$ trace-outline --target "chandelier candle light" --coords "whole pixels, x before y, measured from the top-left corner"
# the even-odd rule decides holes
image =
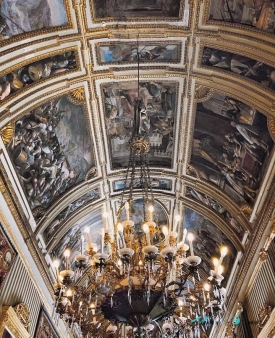
[[[201,281],[198,268],[201,260],[194,250],[193,244],[196,240],[194,234],[180,227],[180,215],[176,215],[173,228],[168,225],[162,227],[154,221],[155,204],[150,177],[147,155],[150,149],[147,135],[143,128],[142,116],[147,113],[142,97],[136,97],[134,109],[135,113],[132,136],[129,142],[130,156],[120,205],[112,232],[109,225],[100,230],[101,244],[99,253],[96,244],[91,242],[89,227],[85,229],[87,244],[85,252],[83,238],[81,238],[81,253],[75,256],[75,261],[70,264],[70,250],[64,250],[65,269],[59,272],[57,263],[54,264],[57,282],[54,286],[55,293],[54,318],[61,317],[67,324],[71,331],[86,338],[123,337],[130,338],[145,337],[160,338],[201,337],[201,332],[209,332],[214,322],[221,321],[226,290],[221,287],[222,277],[222,263],[228,248],[222,247],[220,258],[214,260],[214,269],[210,271],[209,282]],[[131,218],[134,206],[133,191],[139,189],[143,203],[143,223],[141,227],[135,224]],[[139,179],[139,186],[135,189],[137,179]],[[182,240],[177,239],[182,231]],[[125,209],[125,220],[122,216]],[[189,245],[185,243],[186,237]]]

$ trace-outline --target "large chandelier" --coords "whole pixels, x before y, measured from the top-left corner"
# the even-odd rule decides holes
[[[143,126],[143,119],[146,114],[146,108],[141,97],[135,99],[133,132],[129,142],[130,156],[119,209],[116,216],[116,221],[113,230],[101,229],[101,248],[91,242],[89,231],[86,232],[87,244],[86,250],[81,245],[81,251],[76,257],[74,263],[70,265],[70,248],[64,251],[65,269],[59,272],[58,261],[54,262],[57,281],[54,285],[55,302],[53,316],[62,318],[76,337],[82,336],[86,338],[123,337],[131,338],[136,337],[155,338],[174,337],[199,338],[210,330],[214,322],[219,322],[222,316],[225,297],[225,289],[221,287],[223,269],[222,262],[227,252],[227,247],[221,248],[221,256],[213,260],[214,266],[207,281],[200,279],[198,268],[202,258],[195,255],[193,248],[194,235],[184,230],[180,241],[176,231],[181,217],[176,216],[173,228],[168,225],[161,227],[154,222],[154,200],[147,157],[150,148]],[[143,226],[134,225],[132,218],[134,196],[143,197]],[[138,178],[140,184],[136,184]]]

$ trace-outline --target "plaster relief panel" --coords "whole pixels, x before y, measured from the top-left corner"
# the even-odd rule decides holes
[[[273,146],[273,142],[267,128],[267,117],[242,102],[218,93],[215,93],[208,101],[197,104],[197,108],[191,160],[191,164],[198,169],[201,178],[209,181],[213,183],[221,189],[231,198],[236,202],[241,204],[246,202],[253,205],[268,162],[269,154]]]

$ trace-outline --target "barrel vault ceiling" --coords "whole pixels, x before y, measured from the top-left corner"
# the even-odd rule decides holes
[[[195,252],[203,258],[202,273],[208,273],[212,266],[211,257],[217,256],[221,244],[230,247],[230,254],[225,261],[225,284],[228,288],[228,315],[240,298],[240,291],[263,236],[267,233],[274,206],[275,74],[275,1],[187,0],[28,0],[23,7],[20,0],[1,0],[0,33],[0,76],[1,182],[4,194],[35,259],[49,285],[53,281],[51,259],[62,258],[63,250],[69,246],[73,251],[72,258],[80,248],[81,237],[84,227],[89,226],[94,241],[98,240],[98,230],[103,224],[111,226],[115,220],[129,154],[127,146],[133,121],[133,102],[139,91],[147,107],[147,115],[142,127],[149,137],[150,147],[149,157],[153,189],[156,202],[156,218],[160,224],[171,223],[178,212],[182,217],[177,229],[180,237],[184,227],[196,235]],[[137,183],[135,198],[135,222],[139,222],[140,191]],[[140,52],[140,84],[137,88],[137,45]],[[217,337],[222,335],[223,327],[217,331]]]

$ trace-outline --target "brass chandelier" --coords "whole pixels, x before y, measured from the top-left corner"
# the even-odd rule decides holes
[[[214,322],[219,322],[222,318],[225,296],[225,289],[221,287],[223,267],[222,262],[227,252],[227,247],[221,248],[221,257],[213,260],[214,265],[207,282],[200,280],[198,268],[202,258],[195,255],[193,248],[194,235],[184,230],[180,241],[176,232],[180,217],[176,216],[173,230],[168,225],[161,227],[154,222],[154,198],[151,186],[150,174],[147,156],[150,148],[146,135],[142,126],[146,108],[141,97],[136,97],[134,104],[134,122],[132,136],[129,142],[130,156],[123,191],[113,230],[101,229],[101,248],[91,242],[88,228],[86,232],[87,244],[86,250],[82,247],[73,264],[69,264],[70,248],[64,251],[65,269],[59,272],[57,260],[53,263],[56,269],[55,298],[53,317],[62,318],[75,337],[96,338],[134,337],[155,338],[201,338],[211,329]],[[142,197],[143,205],[143,226],[134,225],[132,218],[134,196]],[[139,182],[138,188],[135,188],[137,178]],[[122,214],[126,214],[123,220]],[[139,195],[135,190],[139,190]]]

